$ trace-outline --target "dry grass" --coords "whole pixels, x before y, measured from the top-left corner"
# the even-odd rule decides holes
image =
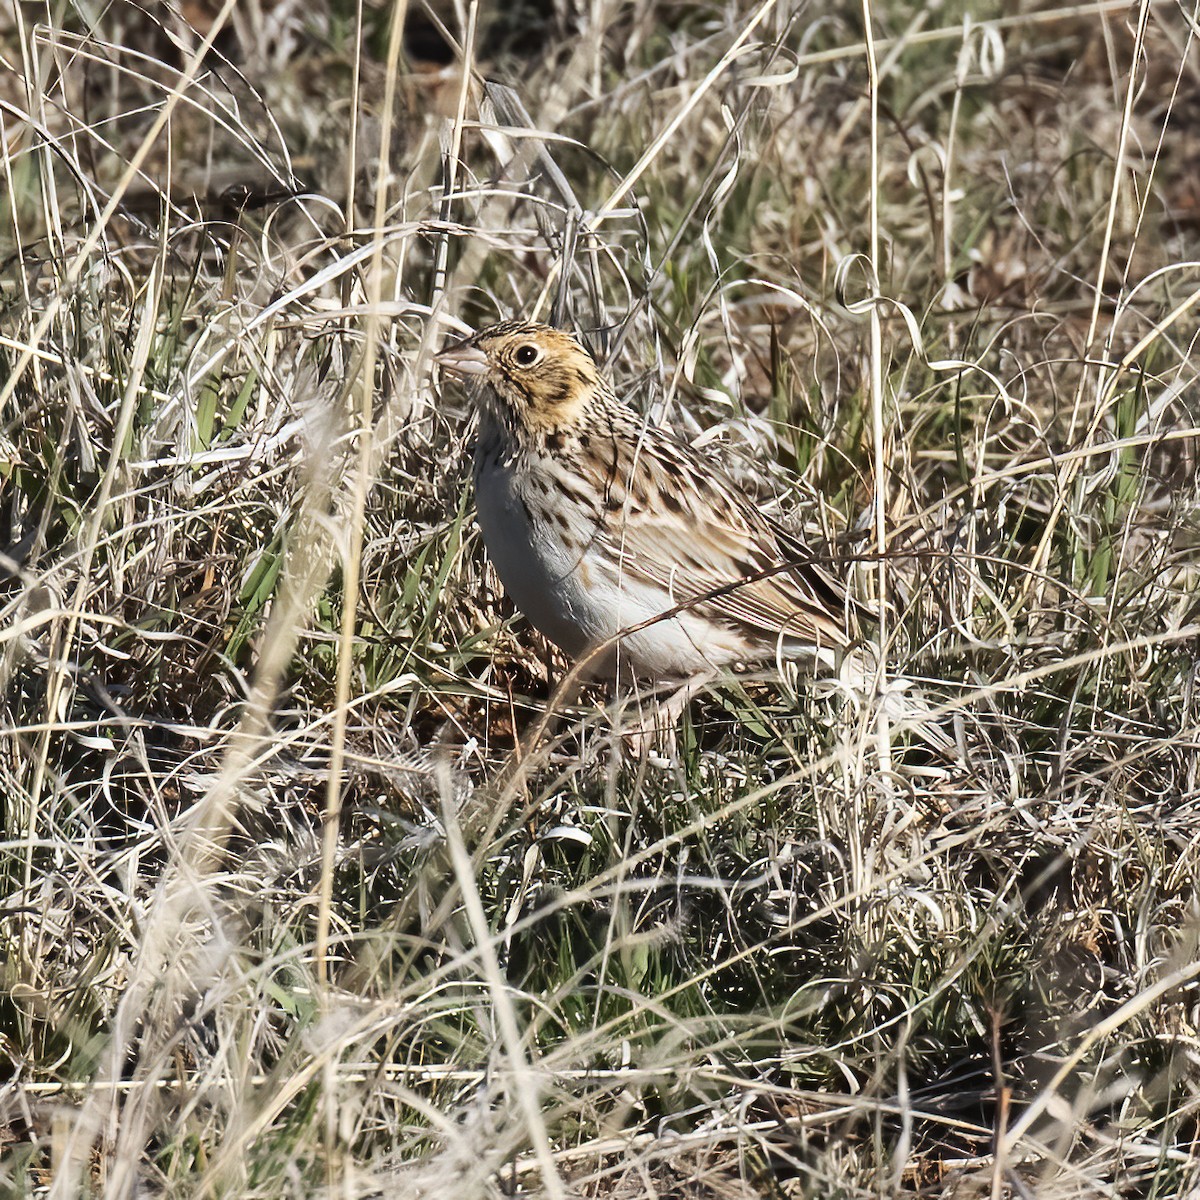
[[[725,1197],[1172,1197],[1200,1194],[1197,1130],[1197,751],[1197,305],[1197,15],[1162,3],[963,16],[963,6],[870,7],[875,89],[860,8],[596,2],[534,12],[421,10],[258,1],[150,14],[132,5],[13,6],[1,20],[0,512],[4,518],[1,994],[0,1187],[15,1195]],[[639,405],[709,447],[765,503],[861,555],[863,595],[890,600],[888,670],[921,685],[940,743],[790,679],[728,679],[691,707],[669,768],[628,760],[618,735],[630,701],[596,690],[565,706],[554,688],[565,667],[510,610],[487,567],[471,520],[467,406],[430,390],[430,354],[452,330],[511,313],[552,315],[585,331]],[[437,63],[440,20],[458,46]]]

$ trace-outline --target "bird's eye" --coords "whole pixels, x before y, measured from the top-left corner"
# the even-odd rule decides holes
[[[517,365],[524,367],[532,366],[540,356],[540,349],[535,345],[528,342],[517,347],[514,353],[514,358]]]

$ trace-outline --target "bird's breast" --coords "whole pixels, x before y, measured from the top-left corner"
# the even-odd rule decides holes
[[[491,562],[512,601],[540,631],[573,656],[581,655],[603,632],[590,587],[586,550],[591,537],[585,511],[562,498],[551,475],[525,460],[506,462],[504,455],[488,453],[482,443],[474,464],[477,518]]]

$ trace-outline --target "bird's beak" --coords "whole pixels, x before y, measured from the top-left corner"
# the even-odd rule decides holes
[[[486,354],[477,346],[466,340],[451,345],[435,356],[435,360],[443,370],[452,375],[466,377],[486,374],[491,368]]]

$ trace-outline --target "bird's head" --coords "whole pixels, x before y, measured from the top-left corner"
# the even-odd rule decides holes
[[[480,383],[479,400],[485,411],[515,437],[545,435],[577,425],[601,387],[600,373],[590,353],[572,335],[544,324],[511,320],[487,327],[469,338],[449,345],[435,359],[446,373]]]

